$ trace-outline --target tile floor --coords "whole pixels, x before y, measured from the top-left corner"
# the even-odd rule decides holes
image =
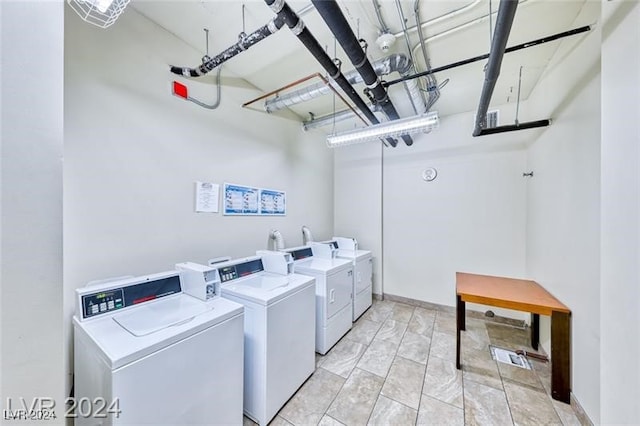
[[[532,360],[533,370],[526,370],[497,362],[491,359],[489,344],[512,349],[527,349],[529,342],[528,331],[515,327],[467,317],[467,331],[462,333],[463,371],[455,369],[455,310],[431,310],[391,301],[375,301],[373,305],[354,325],[352,329],[324,356],[317,355],[317,369],[272,421],[271,425],[477,425],[549,425],[580,425],[578,419],[570,406],[550,399],[550,364]],[[254,424],[245,417],[245,425]]]

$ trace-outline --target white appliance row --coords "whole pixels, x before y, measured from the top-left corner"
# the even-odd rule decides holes
[[[313,243],[309,246],[286,249],[282,252],[258,251],[255,256],[208,265],[185,262],[176,265],[176,270],[142,277],[129,277],[76,290],[75,341],[75,400],[100,398],[117,409],[105,411],[106,417],[77,416],[76,425],[183,424],[242,424],[242,412],[261,425],[266,425],[315,369],[315,352],[325,354],[351,328],[352,324],[371,304],[371,253],[359,250],[354,240],[335,238],[329,243]]]

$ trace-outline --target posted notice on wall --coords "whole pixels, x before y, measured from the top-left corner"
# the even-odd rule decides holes
[[[195,211],[203,213],[219,213],[219,184],[208,182],[204,182],[196,181],[195,206]]]
[[[285,192],[267,189],[261,189],[260,196],[260,213],[263,215],[285,215],[286,211],[286,201]]]
[[[257,188],[239,185],[225,183],[224,190],[224,215],[259,215],[259,210],[258,202],[259,196],[259,189]]]
[[[286,196],[285,192],[271,189],[265,189],[234,184],[224,183],[224,215],[254,215],[277,216],[282,216],[286,215]]]

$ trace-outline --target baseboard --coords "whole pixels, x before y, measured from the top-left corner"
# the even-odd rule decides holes
[[[588,416],[579,402],[572,392],[570,395],[570,404],[575,414],[582,426],[594,426],[594,424]]]
[[[391,294],[385,293],[380,300],[387,300],[394,301],[428,309],[451,313],[451,314],[455,314],[456,310],[455,307],[433,303]],[[471,318],[475,318],[497,323],[523,328],[526,326],[525,321],[496,315],[492,317],[486,316],[484,313],[466,309],[466,315]]]
[[[450,306],[442,305],[424,301],[391,294],[387,293],[384,293],[383,300],[388,300],[396,302],[404,303],[410,305],[427,309],[436,310],[450,313],[455,314],[455,308]]]

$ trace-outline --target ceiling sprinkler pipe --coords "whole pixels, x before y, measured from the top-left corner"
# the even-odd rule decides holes
[[[397,120],[399,116],[396,110],[380,80],[368,59],[359,41],[353,32],[340,8],[335,0],[312,0],[313,4],[340,44],[354,66],[362,76],[363,80],[375,99],[376,104],[379,105],[390,120]],[[408,134],[401,137],[407,145],[413,145],[413,139]]]
[[[486,126],[486,116],[489,105],[500,71],[502,61],[518,4],[518,0],[501,0],[496,21],[496,26],[493,37],[485,72],[485,79],[476,115],[475,126],[472,136],[479,136],[481,132]]]
[[[223,63],[236,56],[279,30],[285,24],[281,18],[277,17],[267,24],[250,34],[241,36],[238,42],[221,53],[211,58],[198,67],[194,68],[184,67],[170,66],[171,73],[187,77],[199,77],[206,74]]]
[[[377,124],[380,122],[344,76],[336,64],[328,55],[313,35],[286,2],[282,0],[265,0],[265,2],[286,24],[290,28],[292,32],[305,46],[327,72],[331,78],[335,81],[349,98],[353,101],[356,106],[367,118],[373,124]],[[392,146],[396,146],[397,142],[394,138],[387,138],[387,140]]]

